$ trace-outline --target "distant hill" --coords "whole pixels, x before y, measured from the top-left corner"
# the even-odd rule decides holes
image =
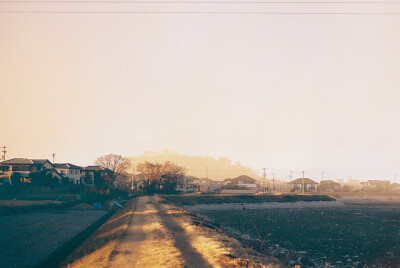
[[[255,172],[249,168],[237,163],[232,162],[229,158],[222,157],[217,159],[212,157],[206,157],[182,155],[168,150],[165,150],[161,152],[146,152],[140,156],[135,156],[127,157],[136,165],[144,161],[164,163],[165,161],[169,161],[186,168],[187,170],[186,174],[192,176],[203,178],[207,177],[206,166],[208,171],[208,178],[215,180],[223,180],[229,178],[234,178],[244,174],[258,180],[259,178]]]

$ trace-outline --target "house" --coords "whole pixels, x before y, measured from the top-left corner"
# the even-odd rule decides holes
[[[198,191],[205,192],[213,192],[218,191],[220,190],[222,185],[222,181],[215,181],[208,178],[199,178],[192,176],[186,176],[182,178],[181,178],[176,187],[177,192],[178,191],[185,191],[189,189],[197,189]]]
[[[339,183],[335,182],[332,180],[321,180],[319,186],[319,190],[322,192],[336,192],[340,190],[341,186]]]
[[[303,192],[304,189],[304,192],[315,192],[317,191],[318,183],[308,178],[299,178],[289,183],[291,186],[291,191],[294,192]]]
[[[53,164],[54,168],[64,177],[68,178],[71,184],[80,184],[81,182],[81,173],[82,167],[78,166],[68,163],[57,163]]]
[[[15,171],[21,175],[21,181],[29,182],[30,174],[32,173],[46,171],[44,172],[49,173],[54,177],[58,178],[61,183],[62,176],[54,167],[50,161],[46,159],[36,159],[18,158],[14,158],[6,161],[0,162],[0,176],[4,178],[5,177],[11,178],[11,176]]]
[[[390,181],[373,180],[369,180],[366,182],[361,182],[362,189],[365,191],[386,191],[390,189]]]
[[[241,175],[241,176],[231,179],[227,179],[223,181],[223,185],[227,188],[245,188],[251,190],[256,190],[257,188],[257,181],[254,179],[246,175]]]
[[[113,184],[114,174],[110,169],[99,167],[101,166],[89,166],[87,167],[83,167],[81,170],[81,183],[85,184],[87,186],[92,186],[96,184],[97,179],[107,184]]]

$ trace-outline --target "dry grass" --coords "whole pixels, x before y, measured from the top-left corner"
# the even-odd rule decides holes
[[[132,211],[134,204],[134,200],[130,200],[125,204],[124,208],[118,211],[105,223],[101,226],[86,240],[61,263],[60,267],[106,267],[109,261],[110,256],[118,244],[120,238],[125,232],[131,220],[133,214]]]
[[[221,231],[215,228],[213,229],[202,226],[202,220],[193,217],[187,214],[187,212],[170,204],[163,204],[164,209],[170,214],[174,215],[175,220],[177,221],[184,230],[192,246],[198,252],[214,267],[282,267],[282,264],[278,260],[273,257],[263,255],[251,249],[245,247],[237,240],[227,236]]]

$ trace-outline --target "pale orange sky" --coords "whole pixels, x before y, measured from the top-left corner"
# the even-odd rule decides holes
[[[181,154],[219,157],[224,156],[257,170],[268,167],[285,177],[288,170],[305,171],[310,177],[318,179],[323,170],[328,178],[393,179],[395,171],[400,172],[400,15],[270,15],[194,14],[0,14],[0,146],[8,146],[7,158],[17,157],[50,158],[55,151],[57,161],[87,165],[103,154],[139,155],[148,150],[159,151],[168,148]],[[20,10],[87,11],[252,11],[275,12],[400,12],[400,5],[355,5],[211,5],[155,4],[149,5],[115,4],[40,4],[0,3],[0,11]]]

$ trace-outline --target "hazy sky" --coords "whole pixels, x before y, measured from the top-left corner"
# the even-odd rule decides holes
[[[284,176],[291,170],[305,170],[307,175],[318,180],[322,170],[328,178],[393,179],[395,171],[400,171],[400,15],[334,15],[168,14],[0,14],[0,145],[9,147],[7,157],[51,158],[51,153],[56,152],[56,161],[87,165],[103,154],[139,155],[148,150],[160,151],[166,148],[187,155],[226,157],[258,170],[267,167]],[[400,5],[356,4],[280,4],[253,5],[179,4],[66,4],[58,3],[48,4],[0,3],[0,11],[20,10],[75,11],[222,11],[292,12],[400,12]]]

